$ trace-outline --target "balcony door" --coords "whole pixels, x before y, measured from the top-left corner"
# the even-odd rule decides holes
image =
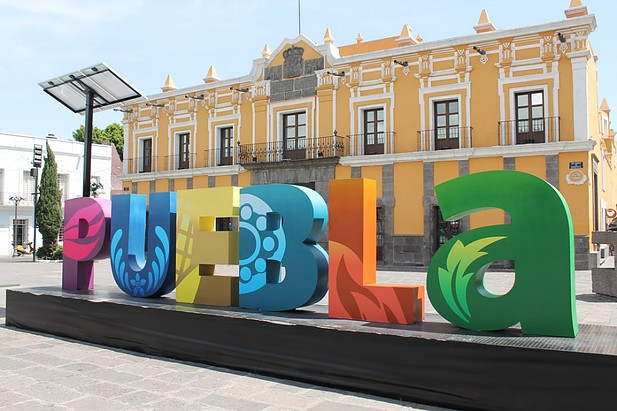
[[[152,139],[144,139],[142,142],[142,157],[141,172],[152,172]]]
[[[301,112],[283,115],[283,159],[306,159],[307,137],[307,133],[306,122],[307,116],[305,112]]]
[[[541,143],[545,142],[545,127],[543,91],[534,91],[532,92],[517,93],[515,96],[516,100],[516,144]]]
[[[379,154],[383,154],[384,152],[385,129],[384,120],[384,112],[383,108],[379,108],[375,109],[371,109],[363,110],[364,142],[364,155]]]
[[[458,100],[451,100],[447,101],[435,102],[434,107],[435,135],[434,144],[436,150],[451,149],[459,148],[460,127],[459,116],[459,105]]]
[[[219,142],[220,152],[219,165],[233,165],[233,127],[225,127],[220,129],[219,130]]]
[[[189,152],[190,137],[189,133],[183,133],[178,136],[178,146],[179,144],[178,150],[179,158],[178,165],[178,169],[185,169],[189,168],[190,150]]]

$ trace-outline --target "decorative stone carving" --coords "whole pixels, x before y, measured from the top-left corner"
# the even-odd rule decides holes
[[[300,77],[304,72],[304,61],[302,57],[304,52],[304,48],[293,46],[283,52],[284,59],[283,68],[283,77],[287,78]]]
[[[574,51],[583,51],[587,49],[587,35],[588,35],[587,31],[583,30],[575,32],[574,43]]]
[[[252,88],[252,95],[254,99],[260,99],[269,97],[270,91],[270,82],[268,81],[257,81]]]
[[[543,61],[549,61],[554,60],[555,56],[555,51],[554,53],[555,45],[555,38],[551,34],[547,36],[543,36],[541,46],[541,57]]]

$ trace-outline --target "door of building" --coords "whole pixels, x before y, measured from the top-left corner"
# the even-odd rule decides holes
[[[225,127],[220,129],[220,158],[219,165],[233,165],[233,127]]]
[[[436,223],[435,238],[435,247],[434,252],[453,237],[459,234],[460,230],[460,220],[452,221],[448,221],[444,220],[439,207],[435,207],[435,219]]]
[[[459,135],[460,131],[459,124],[459,107],[458,100],[450,100],[444,101],[436,102],[434,106],[435,124],[435,139],[434,141],[436,150],[451,149],[459,148]]]
[[[516,144],[541,143],[545,142],[545,123],[544,112],[543,91],[535,91],[531,92],[518,93],[515,95],[517,108],[516,115]]]
[[[368,155],[375,154],[383,154],[384,152],[385,131],[384,126],[384,112],[383,108],[377,108],[375,109],[368,109],[363,111],[364,141],[364,154]]]
[[[179,135],[179,156],[178,169],[185,169],[189,168],[190,159],[189,144],[189,133],[184,133]]]

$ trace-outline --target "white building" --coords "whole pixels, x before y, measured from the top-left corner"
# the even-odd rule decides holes
[[[32,165],[34,144],[40,144],[43,149],[43,165],[46,157],[46,143],[48,142],[55,156],[60,187],[63,193],[63,200],[82,196],[83,184],[83,143],[74,141],[0,133],[0,256],[12,256],[13,235],[16,234],[17,244],[26,244],[33,241],[34,196],[35,184],[34,178],[29,175]],[[99,197],[109,198],[111,189],[112,152],[113,146],[93,144],[92,149],[91,174],[93,180],[99,181],[104,188],[98,191]],[[18,196],[24,199],[17,205],[17,218],[15,218],[15,203],[9,199]],[[42,245],[42,236],[37,232],[37,248]],[[39,183],[42,172],[42,167],[39,171]]]

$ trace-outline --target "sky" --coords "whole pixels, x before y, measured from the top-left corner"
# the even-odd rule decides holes
[[[40,136],[52,133],[63,139],[70,139],[74,130],[84,123],[84,117],[69,110],[44,92],[37,83],[102,62],[106,63],[145,95],[159,94],[167,76],[171,74],[178,88],[201,85],[210,66],[214,65],[221,80],[248,75],[254,59],[259,58],[266,42],[273,51],[286,39],[298,36],[298,0],[105,0],[0,0],[0,132]],[[404,24],[409,23],[415,35],[420,34],[426,42],[473,34],[482,9],[486,9],[493,24],[500,30],[562,20],[571,0],[442,0],[438,1],[396,0],[383,3],[365,0],[343,1],[321,0],[301,0],[301,32],[315,42],[322,44],[325,31],[329,26],[336,45],[354,44],[360,32],[365,41],[399,35]],[[617,49],[617,3],[613,0],[582,0],[590,13],[596,16],[598,27],[589,39],[598,58],[599,95],[606,98],[610,106],[617,107]],[[113,122],[121,123],[122,113],[110,110],[94,114],[94,125],[103,128]]]

